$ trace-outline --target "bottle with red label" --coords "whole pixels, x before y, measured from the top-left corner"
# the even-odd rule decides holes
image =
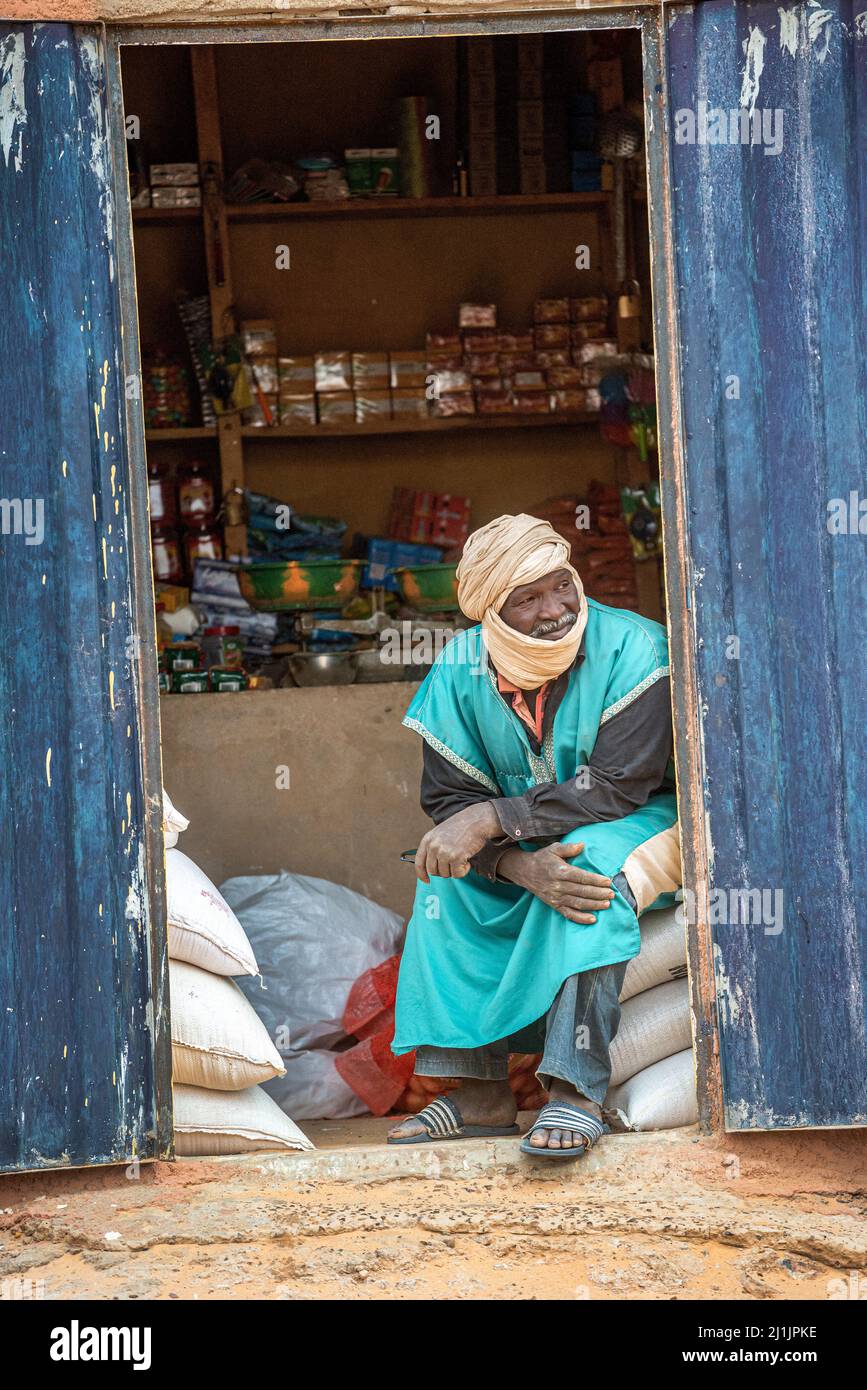
[[[179,474],[178,483],[178,501],[181,523],[187,527],[212,522],[216,515],[215,489],[208,470],[199,461],[194,461]]]

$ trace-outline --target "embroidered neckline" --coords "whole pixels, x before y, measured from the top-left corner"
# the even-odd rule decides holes
[[[403,725],[418,733],[435,751],[460,770],[473,777],[497,796],[501,794],[500,789],[492,779],[454,752],[438,739],[418,720],[406,715],[402,721]]]

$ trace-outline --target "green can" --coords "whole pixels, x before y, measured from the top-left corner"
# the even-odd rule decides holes
[[[158,690],[162,692],[169,692],[171,688],[170,680],[170,676],[168,672],[162,669],[158,671]]]
[[[174,670],[172,674],[172,691],[176,693],[200,693],[208,691],[208,675],[207,671],[199,669],[197,670]]]

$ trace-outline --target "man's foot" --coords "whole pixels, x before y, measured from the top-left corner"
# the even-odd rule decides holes
[[[584,1136],[565,1130],[546,1130],[542,1129],[533,1134],[528,1141],[533,1148],[567,1149],[588,1147]],[[574,1086],[557,1079],[552,1085],[550,1092],[551,1103],[564,1103],[577,1106],[602,1121],[601,1107],[595,1102],[581,1095]]]
[[[482,1081],[468,1078],[462,1080],[458,1090],[446,1093],[454,1098],[465,1125],[509,1126],[515,1122],[517,1106],[508,1081]],[[409,1116],[389,1131],[388,1138],[400,1139],[414,1137],[428,1132],[427,1127],[415,1116]]]

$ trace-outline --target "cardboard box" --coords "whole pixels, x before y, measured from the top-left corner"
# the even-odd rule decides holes
[[[354,422],[355,418],[355,406],[354,393],[350,390],[344,390],[317,394],[317,403],[319,423],[323,425],[336,425]]]
[[[306,425],[315,426],[317,422],[316,397],[312,392],[308,394],[280,394],[278,403],[279,421],[280,425]]]
[[[364,352],[352,353],[352,364],[353,384],[356,391],[361,389],[388,390],[390,378],[389,357],[387,353]]]
[[[404,387],[392,388],[392,414],[395,419],[411,417],[422,418],[427,418],[429,413],[426,393],[423,388]]]
[[[353,382],[352,375],[352,354],[347,351],[317,353],[314,358],[314,367],[316,391],[328,393],[351,390]]]
[[[265,319],[242,320],[240,328],[243,350],[246,356],[260,356],[277,357],[276,333],[274,321]]]
[[[390,384],[393,390],[411,388],[422,388],[426,385],[427,371],[426,353],[415,350],[395,352],[390,353]]]
[[[355,389],[355,419],[357,423],[365,423],[392,418],[391,394],[388,388],[383,389],[364,387]]]
[[[191,187],[199,185],[199,165],[191,162],[151,164],[149,171],[149,180],[152,188],[172,186],[177,187]]]
[[[315,382],[314,360],[313,356],[285,356],[277,358],[279,389],[281,393],[286,389],[291,395],[313,393]]]

